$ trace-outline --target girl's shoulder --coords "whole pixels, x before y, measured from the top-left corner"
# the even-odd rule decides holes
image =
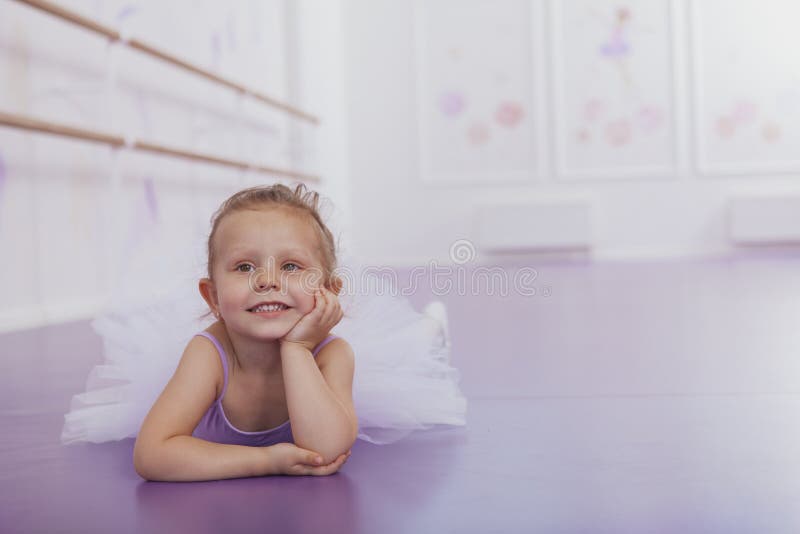
[[[346,339],[332,332],[320,343],[315,351],[316,353],[315,358],[317,362],[318,366],[322,366],[332,359],[341,358],[343,357],[348,358],[353,358],[353,351],[351,346]]]
[[[345,345],[349,346],[349,344],[345,338],[335,332],[331,331],[315,348],[315,351],[321,351],[329,347],[340,347]]]
[[[194,344],[196,349],[205,353],[202,357],[215,361],[215,379],[218,399],[224,387],[224,379],[225,371],[221,358],[225,358],[227,364],[227,368],[231,369],[234,364],[232,360],[231,352],[229,348],[231,344],[224,327],[217,322],[214,323],[201,332],[209,334],[220,344],[221,352],[213,341],[202,335],[198,334],[192,337],[187,348]]]
[[[190,435],[207,410],[219,397],[221,391],[223,370],[221,361],[216,348],[209,339],[202,336],[193,336],[189,341],[172,376],[151,408],[141,427],[137,441],[149,442],[162,440],[175,435]]]

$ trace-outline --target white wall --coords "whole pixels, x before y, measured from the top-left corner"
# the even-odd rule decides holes
[[[226,196],[245,186],[276,181],[273,177],[123,150],[116,152],[98,145],[0,127],[0,295],[0,332],[93,316],[122,289],[141,286],[143,298],[175,280],[174,276],[204,267],[202,244],[209,230],[209,217]],[[0,110],[76,125],[277,167],[319,173],[336,156],[325,150],[312,153],[316,129],[299,127],[284,114],[118,45],[110,46],[101,38],[18,2],[2,1],[0,11]],[[293,3],[283,0],[226,2],[61,0],[62,5],[274,97],[305,105],[315,113],[312,101],[320,99],[322,88],[299,95],[298,87],[319,87],[301,79],[318,73],[301,63],[289,63],[299,44]],[[344,174],[340,169],[324,192],[340,197]],[[326,92],[325,106],[341,109]]]
[[[344,35],[344,11],[341,0],[294,0],[288,4],[294,22],[295,48],[290,55],[295,65],[292,96],[297,105],[305,109],[313,109],[321,118],[320,125],[307,133],[303,149],[305,155],[314,160],[314,166],[324,178],[319,190],[330,200],[327,212],[327,221],[338,242],[342,259],[355,253],[353,242],[353,213],[349,158],[345,76]]]
[[[674,257],[723,254],[733,251],[726,224],[728,198],[750,195],[800,195],[800,175],[790,167],[759,173],[744,165],[714,176],[700,175],[697,145],[695,54],[689,25],[691,5],[718,6],[721,0],[674,1],[675,169],[666,176],[625,175],[583,180],[561,177],[556,156],[553,67],[560,60],[553,45],[552,2],[531,0],[531,70],[536,143],[531,148],[535,164],[523,181],[494,184],[493,160],[487,159],[470,184],[428,182],[422,172],[418,81],[420,77],[413,0],[277,0],[233,3],[70,0],[64,4],[109,24],[318,114],[323,119],[318,129],[300,125],[261,106],[120,49],[111,54],[104,41],[18,3],[0,1],[0,109],[158,140],[166,143],[315,172],[323,176],[322,192],[333,200],[326,213],[335,234],[341,238],[342,255],[377,264],[409,265],[434,260],[447,263],[453,241],[477,238],[476,216],[482,204],[585,203],[591,208],[591,254],[597,258]],[[207,233],[209,216],[224,197],[240,187],[264,181],[263,176],[126,152],[115,156],[104,147],[0,128],[0,251],[2,261],[0,331],[91,316],[128,280],[121,271],[157,252],[175,254],[181,243],[197,244]],[[478,0],[462,0],[502,11],[512,0],[483,4]],[[188,262],[201,265],[203,252],[193,248]],[[114,86],[108,76],[115,64],[118,75]],[[479,249],[479,261],[495,259]],[[736,0],[731,10],[750,4]]]
[[[487,203],[587,202],[592,213],[592,255],[597,258],[676,257],[725,254],[733,251],[726,225],[726,204],[731,195],[797,195],[800,191],[800,172],[747,172],[705,177],[698,172],[693,125],[693,61],[687,1],[673,2],[676,148],[674,171],[659,179],[635,175],[588,180],[565,180],[557,175],[554,138],[552,79],[554,59],[552,41],[551,6],[542,2],[531,2],[540,17],[532,21],[534,36],[533,70],[538,76],[535,100],[539,141],[534,149],[537,163],[526,182],[493,185],[491,171],[485,173],[483,183],[450,184],[425,181],[421,173],[417,79],[421,71],[415,55],[414,2],[409,0],[345,0],[344,5],[347,99],[351,169],[356,242],[359,250],[374,263],[417,264],[431,260],[447,262],[450,245],[457,239],[474,239],[477,234],[473,221],[479,205]],[[491,9],[502,10],[509,2],[494,2]],[[772,43],[776,53],[786,46],[778,41]],[[453,12],[453,23],[458,24],[458,14]],[[478,251],[486,262],[492,258]],[[463,0],[474,5],[478,0]]]

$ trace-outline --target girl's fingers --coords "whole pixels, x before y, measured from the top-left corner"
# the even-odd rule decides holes
[[[331,305],[331,301],[324,289],[320,289],[317,297],[318,299],[318,305],[319,309],[316,317],[319,324],[326,325],[329,317]]]
[[[343,313],[341,305],[337,297],[333,296],[334,304],[332,307],[332,314],[331,319],[334,324],[338,323],[341,319]]]
[[[315,318],[318,324],[323,324],[328,308],[328,302],[326,298],[322,289],[318,289],[315,294],[316,301],[315,308],[312,312],[315,314]]]
[[[317,459],[322,460],[321,456],[314,451],[302,448],[294,445],[294,454],[295,452],[294,461],[294,465],[320,465],[317,461]]]
[[[346,455],[340,455],[336,460],[327,466],[323,466],[319,468],[315,468],[320,470],[320,474],[328,475],[333,473],[339,470],[346,460]]]
[[[336,472],[346,462],[348,455],[346,454],[341,454],[338,458],[328,465],[316,466],[305,466],[304,473],[305,474],[317,476],[325,476]]]
[[[303,465],[316,468],[323,468],[336,463],[340,458],[348,456],[346,452],[338,457],[329,464],[322,465],[323,458],[318,453],[304,449],[299,449],[302,453],[296,458],[296,465]]]
[[[331,319],[333,315],[333,311],[335,308],[334,304],[329,300],[328,301],[324,314],[321,316],[320,321],[321,324],[327,327],[331,326]]]
[[[327,304],[325,315],[321,318],[321,322],[327,326],[332,326],[338,322],[337,318],[341,307],[337,296],[323,287],[322,291],[325,296]]]
[[[319,318],[323,316],[326,306],[326,302],[323,296],[318,289],[315,293],[315,305],[313,309],[310,314],[315,317]]]
[[[319,324],[326,328],[331,328],[341,320],[343,313],[338,297],[326,288],[322,287],[318,290],[317,297],[317,308],[315,308],[314,313],[319,309],[319,314],[315,317]]]

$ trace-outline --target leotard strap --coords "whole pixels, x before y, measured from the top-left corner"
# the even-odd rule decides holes
[[[337,338],[338,336],[331,334],[316,346],[312,353],[312,354],[315,358],[316,356],[321,349],[330,342]]]

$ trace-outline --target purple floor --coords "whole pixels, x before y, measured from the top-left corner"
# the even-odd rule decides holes
[[[202,483],[151,483],[139,479],[131,463],[133,441],[61,446],[58,439],[70,397],[82,389],[88,370],[100,360],[100,342],[84,322],[0,336],[0,429],[0,532],[305,532],[392,533],[397,532],[800,533],[800,255],[773,258],[638,264],[541,264],[536,282],[540,296],[446,295],[453,337],[453,363],[463,371],[462,386],[470,401],[467,428],[423,432],[384,448],[358,441],[348,463],[339,474],[325,478],[255,478]],[[431,298],[429,288],[411,296],[417,306]]]

